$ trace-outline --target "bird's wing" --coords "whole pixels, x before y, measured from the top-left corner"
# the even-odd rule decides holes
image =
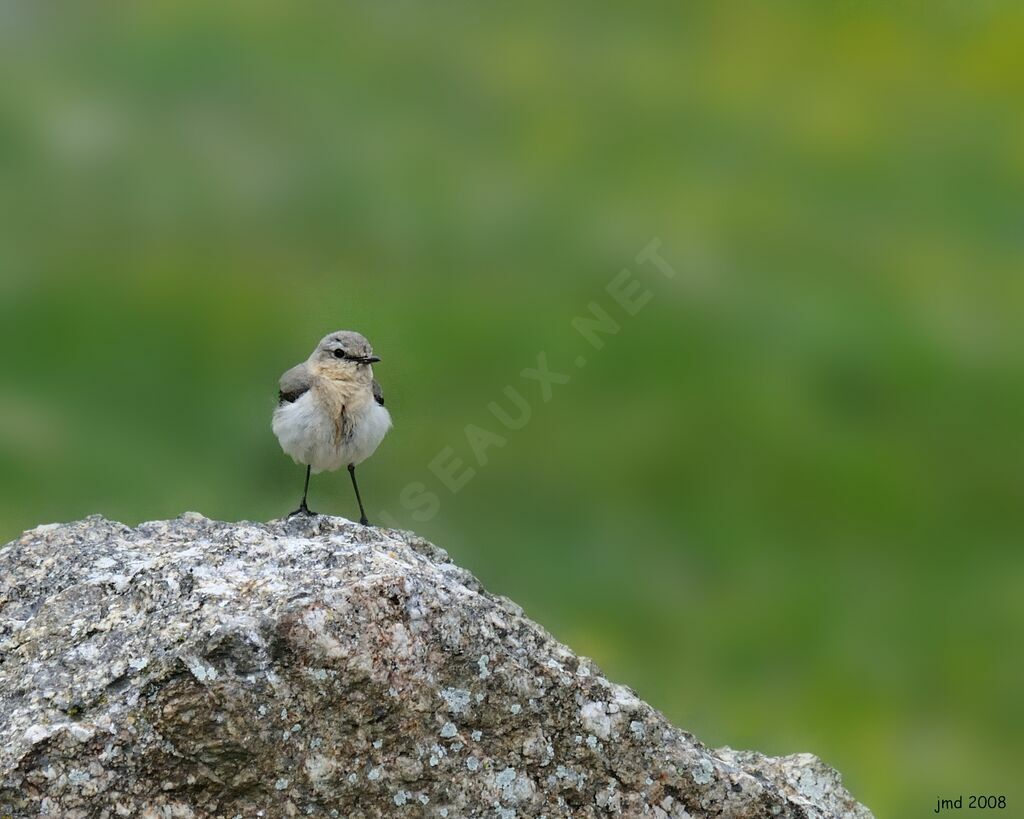
[[[280,379],[279,402],[284,403],[293,403],[302,395],[310,389],[312,382],[311,374],[306,363],[301,363],[285,372]]]
[[[380,383],[375,378],[372,382],[372,392],[377,405],[384,406],[384,400],[383,391]]]

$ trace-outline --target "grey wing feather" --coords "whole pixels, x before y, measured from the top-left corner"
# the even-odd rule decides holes
[[[380,383],[375,378],[372,382],[372,392],[377,405],[384,406],[384,400],[383,391]]]
[[[312,379],[306,364],[302,363],[291,368],[281,376],[280,381],[279,402],[284,403],[292,403],[311,388]]]

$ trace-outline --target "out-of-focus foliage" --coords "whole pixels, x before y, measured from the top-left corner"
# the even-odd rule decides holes
[[[922,815],[940,794],[1006,793],[1020,805],[1024,498],[1024,232],[1024,12],[1018,3],[950,1],[937,3],[477,4],[54,4],[8,1],[0,11],[0,539],[37,523],[99,512],[131,522],[196,509],[216,518],[272,518],[296,506],[303,472],[282,455],[268,428],[278,376],[333,328],[358,328],[373,340],[396,429],[360,475],[370,511],[433,537],[486,581],[706,741],[779,753],[813,749],[842,770],[852,791],[883,816]],[[571,327],[595,301],[622,325],[598,352]],[[512,384],[533,410],[522,430],[503,430],[486,408]],[[624,266],[654,295],[630,318],[605,289]],[[354,515],[345,474],[314,480],[313,508]],[[428,465],[446,446],[478,473],[453,495]],[[572,376],[544,401],[539,382],[519,376],[544,351],[550,368]],[[401,493],[417,480],[441,502],[435,517],[417,521]],[[670,281],[633,257],[654,236],[680,275]],[[471,423],[504,435],[478,467],[464,429]]]

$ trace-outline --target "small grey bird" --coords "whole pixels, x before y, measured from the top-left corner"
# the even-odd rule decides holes
[[[368,525],[355,474],[355,467],[372,455],[392,425],[391,416],[385,408],[382,389],[373,377],[372,364],[380,361],[365,337],[354,331],[336,331],[323,338],[306,361],[286,371],[280,378],[279,402],[273,414],[272,428],[283,450],[298,463],[307,466],[304,491],[300,507],[289,515],[313,514],[306,505],[310,474],[336,470],[342,466],[347,466],[359,506],[361,525]]]

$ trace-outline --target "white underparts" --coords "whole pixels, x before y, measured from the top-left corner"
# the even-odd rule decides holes
[[[392,424],[389,412],[375,401],[368,390],[348,402],[344,409],[344,419],[336,412],[328,411],[319,397],[313,388],[291,403],[283,403],[274,412],[272,426],[283,450],[298,463],[310,466],[313,473],[336,470],[344,466],[359,464],[373,454]]]

